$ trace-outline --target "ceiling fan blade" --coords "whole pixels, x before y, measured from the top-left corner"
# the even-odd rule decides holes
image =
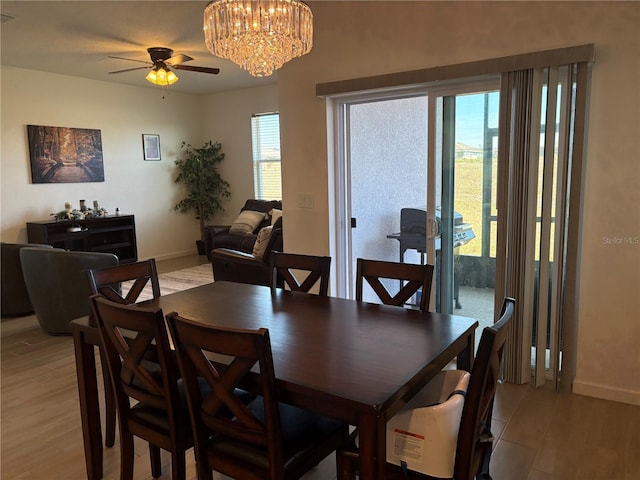
[[[194,60],[193,59],[193,58],[189,56],[182,54],[177,54],[166,60],[165,63],[171,66],[176,66],[183,63]]]
[[[144,66],[142,67],[137,67],[126,69],[115,71],[107,72],[110,74],[115,74],[120,73],[137,70],[152,68],[149,66]]]
[[[116,56],[108,56],[108,58],[109,58],[132,61],[141,63],[150,64],[151,64],[151,62],[128,58],[124,57]]]
[[[204,73],[214,74],[218,74],[221,70],[219,68],[215,68],[203,67],[183,65],[174,65],[173,67],[176,69],[183,70],[199,72]]]

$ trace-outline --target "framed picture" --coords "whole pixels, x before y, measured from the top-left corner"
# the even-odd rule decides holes
[[[27,132],[32,179],[32,183],[71,183],[104,182],[104,173],[101,134],[101,130],[91,129],[45,126],[27,125]]]
[[[142,134],[143,142],[144,161],[157,161],[161,160],[160,145],[160,139],[159,135],[155,134]]]

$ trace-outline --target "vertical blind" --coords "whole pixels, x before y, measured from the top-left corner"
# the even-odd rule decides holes
[[[254,188],[255,198],[266,200],[278,200],[282,198],[281,175],[280,134],[278,113],[253,114],[251,121],[254,176]]]
[[[505,379],[517,383],[530,381],[538,387],[550,379],[559,387],[568,390],[575,374],[574,349],[576,313],[575,296],[577,253],[582,181],[582,164],[586,102],[587,62],[536,68],[503,73],[502,78],[498,165],[501,172],[498,224],[498,271],[503,275],[496,280],[496,301],[506,295],[518,298],[517,311],[505,352]]]

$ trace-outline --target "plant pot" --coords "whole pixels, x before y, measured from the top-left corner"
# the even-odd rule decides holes
[[[198,255],[206,255],[206,253],[204,243],[202,240],[196,240],[196,244],[198,253]]]

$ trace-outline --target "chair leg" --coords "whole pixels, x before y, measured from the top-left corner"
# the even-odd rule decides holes
[[[491,442],[484,456],[483,461],[477,476],[477,480],[492,480],[492,477],[490,475],[489,470],[492,451],[493,443]]]
[[[336,454],[336,462],[337,480],[355,480],[356,476],[353,467],[354,460],[348,453],[337,451]]]
[[[212,471],[207,464],[206,460],[205,462],[196,462],[196,464],[197,476],[198,480],[213,480],[213,473]]]
[[[183,449],[177,449],[171,454],[172,470],[172,480],[186,480],[186,466],[185,453]]]
[[[155,478],[159,478],[162,474],[162,470],[161,455],[160,448],[149,443],[149,447],[151,467],[152,477]]]
[[[105,446],[109,448],[114,446],[115,442],[116,416],[116,408],[115,397],[109,374],[106,356],[101,347],[100,346],[99,351],[103,379],[105,402]]]
[[[121,465],[120,480],[133,480],[134,460],[134,444],[133,435],[129,434],[123,434],[122,429],[120,431],[120,451]]]

